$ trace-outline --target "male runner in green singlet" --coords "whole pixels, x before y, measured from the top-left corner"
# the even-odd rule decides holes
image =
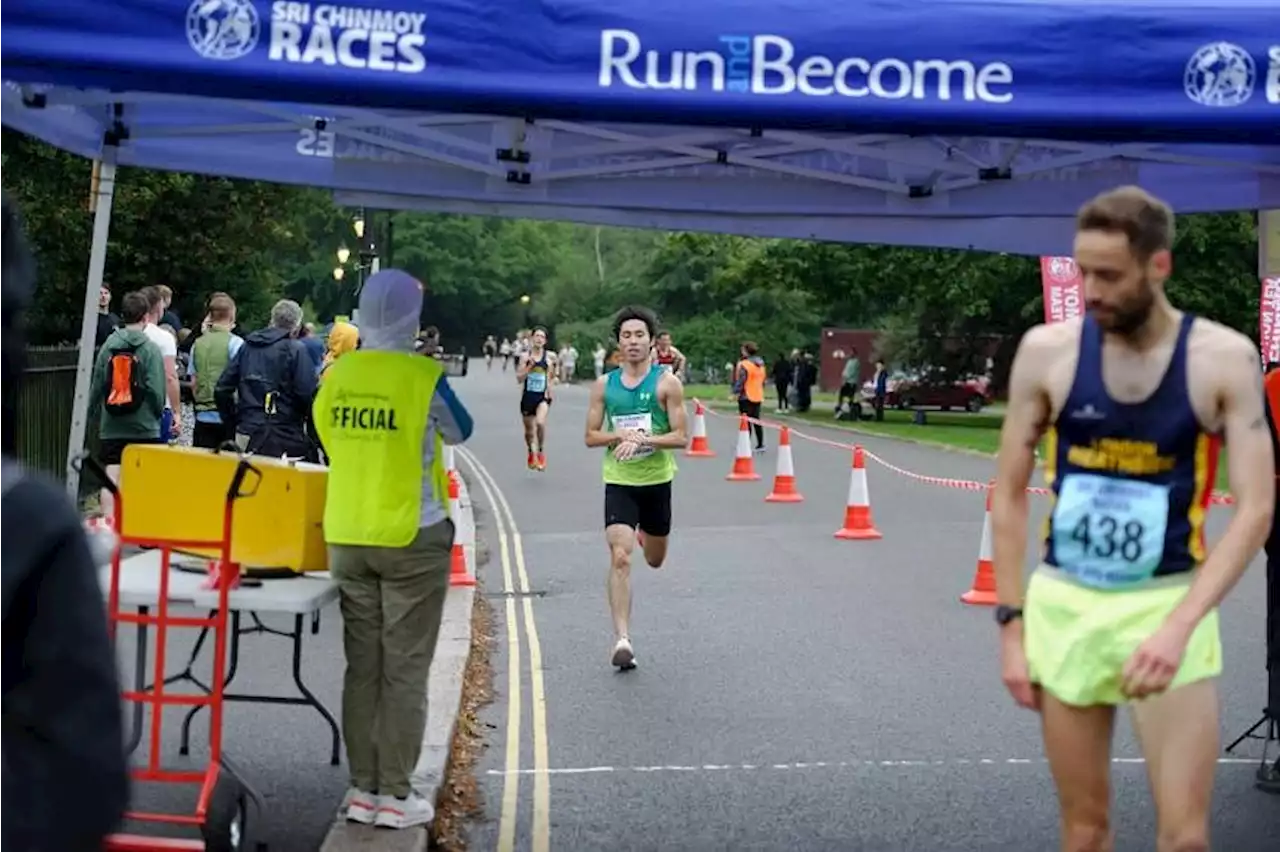
[[[1264,412],[1259,352],[1243,334],[1172,308],[1163,289],[1172,269],[1173,214],[1166,205],[1135,186],[1098,195],[1078,211],[1074,255],[1082,275],[1087,317],[1033,328],[1024,336],[1014,361],[992,505],[1002,678],[1017,704],[1040,711],[1045,748],[1061,806],[1061,848],[1073,852],[1109,852],[1113,847],[1109,817],[1109,768],[1116,706],[1129,702],[1157,810],[1157,852],[1208,850],[1208,819],[1219,741],[1216,679],[1222,667],[1217,608],[1269,535],[1273,505],[1273,453]],[[1046,480],[1053,494],[1039,563],[1024,593],[1023,573],[1029,505],[1026,492],[1041,437],[1045,438]],[[1230,524],[1211,552],[1205,544],[1204,524],[1214,483],[1218,443],[1226,439],[1230,484],[1237,503]]]
[[[607,590],[615,633],[611,663],[624,671],[635,667],[636,661],[629,634],[631,606],[630,561],[637,542],[637,529],[644,533],[642,548],[647,564],[659,569],[665,559],[671,523],[672,482],[677,468],[673,450],[685,447],[688,442],[682,383],[673,375],[650,363],[650,350],[657,321],[652,311],[632,306],[618,312],[612,329],[621,355],[621,367],[596,380],[591,393],[584,439],[588,447],[607,447],[603,465],[605,488],[605,534],[610,553]]]

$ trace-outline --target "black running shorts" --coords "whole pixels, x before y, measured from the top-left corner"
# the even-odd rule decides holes
[[[671,482],[650,485],[636,486],[606,484],[604,505],[605,509],[605,526],[620,525],[636,528],[651,536],[664,537],[670,534],[672,519]]]
[[[552,400],[543,393],[529,393],[527,392],[522,394],[520,401],[520,412],[523,417],[534,417],[537,413],[539,405],[544,402],[550,407]]]
[[[166,443],[157,438],[107,439],[100,439],[99,444],[98,461],[104,465],[120,465],[122,461],[122,455],[126,447],[133,444],[156,445]]]

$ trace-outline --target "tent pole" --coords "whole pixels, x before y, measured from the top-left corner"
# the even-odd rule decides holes
[[[116,147],[104,144],[101,156],[94,210],[94,223],[83,309],[72,415],[68,439],[67,490],[72,500],[78,502],[80,474],[70,462],[84,449],[87,422],[90,406],[90,386],[95,353],[99,293],[104,279],[104,272],[115,185],[116,167]]]

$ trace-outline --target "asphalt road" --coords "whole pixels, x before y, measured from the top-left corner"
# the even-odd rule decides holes
[[[478,367],[456,386],[478,421],[470,449],[493,478],[489,490],[472,486],[482,530],[495,556],[481,572],[482,589],[496,604],[495,701],[484,713],[492,732],[479,769],[487,814],[470,827],[473,850],[865,850],[879,852],[1042,850],[1057,848],[1056,805],[1033,714],[1016,709],[999,684],[990,610],[960,604],[975,569],[984,499],[975,492],[923,484],[873,465],[868,477],[879,542],[835,541],[848,485],[848,453],[799,441],[794,453],[803,504],[765,504],[776,452],[757,457],[760,483],[727,483],[736,423],[714,417],[708,424],[717,459],[680,459],[670,559],[661,571],[635,567],[633,637],[641,668],[623,675],[611,668],[599,453],[582,446],[587,388],[562,388],[551,410],[546,473],[525,470],[514,377]],[[1255,721],[1265,700],[1263,570],[1259,561],[1224,608],[1223,737],[1232,737]],[[1280,835],[1280,802],[1251,788],[1257,748],[1247,747],[1219,767],[1213,820],[1216,848],[1249,852]],[[1154,821],[1139,752],[1126,719],[1115,740],[1114,795],[1118,850],[1152,850]],[[868,437],[866,447],[903,468],[935,476],[987,481],[992,461]],[[1210,529],[1220,534],[1228,511],[1215,510]],[[818,430],[825,438],[847,440],[849,434]],[[519,730],[511,739],[512,698]],[[520,655],[513,683],[512,650]]]

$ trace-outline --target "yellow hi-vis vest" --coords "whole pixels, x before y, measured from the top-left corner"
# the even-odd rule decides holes
[[[393,547],[407,547],[419,532],[423,491],[423,451],[431,401],[444,369],[437,360],[409,353],[357,349],[332,363],[312,405],[315,426],[329,460],[324,526],[325,540],[330,544]],[[443,441],[437,433],[431,475],[433,497],[449,511],[448,480],[442,459]]]

